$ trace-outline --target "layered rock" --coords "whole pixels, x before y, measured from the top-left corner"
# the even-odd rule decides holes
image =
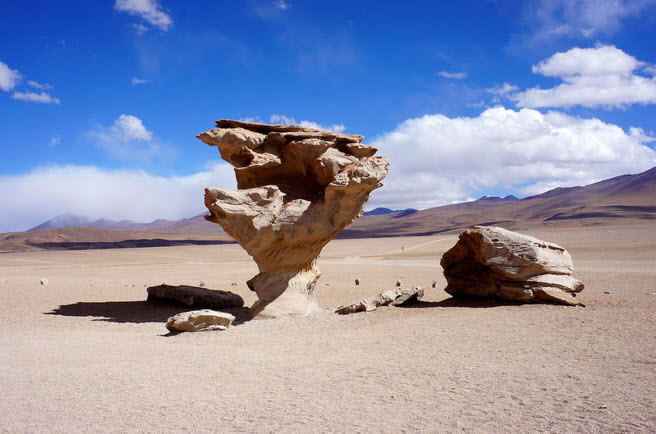
[[[214,290],[198,287],[183,285],[176,286],[161,284],[162,285],[152,286],[147,288],[148,295],[147,300],[158,300],[178,302],[188,306],[192,306],[215,309],[243,307],[244,302],[243,298],[237,294],[228,291]]]
[[[224,330],[228,328],[236,318],[232,314],[206,309],[198,310],[180,313],[169,318],[166,324],[167,329],[172,332],[183,331],[214,330]]]
[[[481,227],[477,226],[460,234],[458,243],[443,255],[441,263],[448,284],[445,291],[454,296],[466,296],[489,297],[525,302],[541,301],[573,305],[583,305],[573,297],[584,288],[583,283],[572,277],[573,265],[570,255],[562,246],[497,227]]]
[[[368,297],[358,302],[338,307],[335,312],[342,315],[360,312],[369,312],[377,309],[378,307],[390,305],[395,306],[402,306],[417,303],[424,297],[424,290],[420,287],[415,287],[411,289],[397,289],[389,290],[377,295]]]
[[[216,128],[196,136],[209,145],[218,147],[222,158],[234,166],[238,191],[213,188],[205,189],[205,203],[210,213],[205,219],[220,224],[254,259],[261,271],[247,283],[257,293],[258,301],[250,308],[251,316],[261,318],[291,314],[304,315],[318,309],[314,293],[315,283],[320,274],[316,261],[323,247],[347,225],[361,215],[362,209],[372,190],[381,186],[380,182],[387,174],[389,163],[386,157],[375,156],[376,148],[361,143],[363,136],[335,133],[297,126],[264,124],[226,120],[219,120]]]

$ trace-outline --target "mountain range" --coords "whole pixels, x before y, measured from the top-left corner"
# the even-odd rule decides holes
[[[474,225],[497,225],[512,229],[568,225],[593,225],[656,222],[656,167],[640,174],[619,176],[585,186],[554,189],[538,195],[520,199],[513,196],[499,197],[483,197],[477,200],[422,210],[409,209],[401,210],[378,208],[367,212],[338,235],[342,238],[356,238],[427,235],[438,233],[461,231]],[[141,245],[159,245],[217,243],[230,242],[229,238],[218,225],[206,221],[203,214],[175,221],[159,219],[149,223],[141,223],[128,221],[90,220],[71,213],[55,217],[28,231],[0,234],[0,252],[46,248],[88,248],[133,247]]]

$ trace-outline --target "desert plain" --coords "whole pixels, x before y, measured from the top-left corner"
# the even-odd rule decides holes
[[[472,432],[656,432],[656,224],[636,224],[527,229],[517,231],[560,244],[572,254],[575,276],[587,285],[578,297],[587,307],[510,303],[488,300],[453,299],[442,290],[446,285],[439,262],[441,255],[456,242],[457,233],[428,236],[333,240],[318,259],[322,275],[316,286],[322,311],[311,316],[248,321],[245,309],[226,309],[238,318],[229,330],[170,334],[164,325],[169,316],[190,309],[185,306],[146,301],[146,287],[162,283],[191,285],[237,292],[249,305],[257,299],[244,282],[258,272],[253,261],[237,244],[68,251],[35,251],[0,254],[0,432],[268,431],[333,432],[465,431]],[[426,289],[423,303],[409,307],[384,307],[372,312],[341,316],[333,313],[335,307],[393,288],[399,278],[407,288],[418,284]]]

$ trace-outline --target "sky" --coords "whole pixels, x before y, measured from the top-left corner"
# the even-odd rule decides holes
[[[194,138],[222,118],[296,124],[361,135],[392,162],[384,187],[373,192],[366,208],[420,209],[495,195],[530,196],[561,186],[584,185],[618,175],[643,172],[656,164],[656,0],[570,0],[423,2],[261,0],[227,1],[124,0],[15,2],[0,0],[0,232],[25,230],[60,214],[73,213],[89,218],[144,221],[190,217],[204,212],[203,189],[208,186],[235,188],[233,169],[220,159],[218,151]]]

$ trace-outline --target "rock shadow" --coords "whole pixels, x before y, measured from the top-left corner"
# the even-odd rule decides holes
[[[452,297],[436,302],[418,301],[420,302],[399,306],[398,307],[410,309],[415,308],[452,308],[456,307],[461,308],[490,308],[506,306],[518,306],[524,304],[519,302],[508,300],[492,299],[469,297]]]
[[[150,301],[118,301],[96,302],[79,302],[60,306],[50,312],[45,312],[46,315],[57,315],[73,317],[91,317],[93,321],[103,321],[119,323],[158,323],[165,324],[168,318],[179,313],[203,308],[155,300]],[[243,307],[237,308],[223,308],[219,310],[235,316],[234,327],[250,320],[247,307]]]

